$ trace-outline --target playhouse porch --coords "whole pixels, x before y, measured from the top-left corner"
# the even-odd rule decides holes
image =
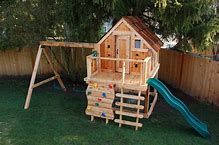
[[[147,89],[147,84],[146,82],[148,78],[154,77],[157,73],[159,68],[159,64],[155,65],[151,64],[151,57],[146,57],[144,60],[130,59],[111,58],[107,57],[97,57],[90,55],[88,56],[87,57],[87,76],[85,79],[86,82],[90,82],[88,81],[100,83],[111,84],[115,85],[120,88],[121,87],[129,88],[127,87],[129,87],[134,90],[139,90],[146,91]]]

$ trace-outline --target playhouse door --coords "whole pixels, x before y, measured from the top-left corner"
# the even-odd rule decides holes
[[[117,36],[116,43],[116,57],[122,59],[129,59],[130,49],[129,50],[130,46],[130,37],[128,36]],[[116,71],[118,72],[122,72],[123,68],[123,61],[116,61]],[[126,73],[129,73],[129,62],[126,62],[126,70],[125,68]]]

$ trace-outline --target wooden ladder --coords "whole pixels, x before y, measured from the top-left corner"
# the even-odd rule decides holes
[[[113,120],[117,123],[119,123],[119,127],[123,126],[121,125],[123,124],[133,126],[135,126],[135,130],[138,130],[139,127],[142,127],[142,123],[139,123],[139,119],[142,118],[143,118],[143,114],[140,114],[140,110],[144,109],[144,106],[140,104],[141,101],[145,99],[145,98],[141,96],[141,91],[138,91],[138,96],[136,95],[124,94],[124,91],[122,87],[121,89],[121,93],[117,93],[116,96],[119,97],[120,97],[120,102],[118,102],[114,103],[118,106],[119,106],[119,110],[114,112],[119,115],[119,119],[117,119]],[[124,102],[124,98],[128,99],[132,99],[137,100],[137,104],[130,103],[126,103]],[[136,118],[136,120],[135,122],[129,121],[123,119],[123,116],[127,116]],[[129,108],[136,109],[136,112],[131,111],[126,109],[124,109],[124,107]]]

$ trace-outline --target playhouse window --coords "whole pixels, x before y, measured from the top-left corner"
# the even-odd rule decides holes
[[[141,46],[141,40],[135,40],[135,48],[140,48]]]

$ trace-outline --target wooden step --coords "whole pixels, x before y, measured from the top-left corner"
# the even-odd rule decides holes
[[[103,113],[104,111],[104,113],[113,115],[114,114],[112,109],[103,108],[92,106],[87,106],[86,110],[96,112]]]
[[[87,90],[91,90],[95,91],[106,92],[107,93],[114,94],[114,88],[111,89],[103,86],[99,86],[99,85],[96,87],[91,86],[93,85],[88,85]]]
[[[117,119],[115,119],[114,122],[127,125],[132,126],[138,127],[142,127],[142,123],[140,123],[128,121]]]
[[[112,109],[112,104],[110,103],[99,102],[91,100],[88,100],[88,104],[89,106],[93,106],[103,108]]]
[[[141,99],[139,100],[144,100],[145,98],[140,96],[134,95],[125,94],[117,93],[116,96],[122,98],[135,99],[136,100]]]
[[[130,104],[126,103],[116,102],[115,104],[118,106],[126,107],[131,108],[140,109],[144,109],[144,106],[140,105]]]
[[[112,120],[114,119],[114,115],[112,114],[106,114],[106,116],[105,117],[100,114],[102,113],[93,111],[87,110],[86,109],[86,113],[85,111],[86,115],[88,115],[98,117],[104,118]]]
[[[87,98],[89,101],[97,102],[102,103],[107,103],[112,104],[113,103],[113,99],[109,99],[105,98],[97,97],[90,95],[88,95]]]
[[[141,118],[143,118],[143,115],[142,114],[138,114],[127,112],[115,111],[116,114],[121,115],[132,117]]]
[[[87,89],[86,92],[87,95],[90,95],[98,97],[106,98],[110,99],[114,99],[115,97],[114,91],[113,93],[111,93],[104,91],[99,90],[97,91],[98,90]]]

